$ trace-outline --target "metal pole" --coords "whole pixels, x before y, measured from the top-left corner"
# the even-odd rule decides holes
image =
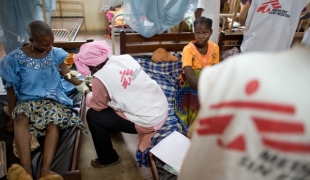
[[[46,10],[45,5],[45,1],[44,0],[40,0],[42,1],[42,10],[43,14],[44,22],[47,23]]]

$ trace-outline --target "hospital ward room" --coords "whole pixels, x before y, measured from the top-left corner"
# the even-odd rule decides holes
[[[232,180],[310,180],[310,0],[95,0],[2,0],[0,7],[0,180]]]

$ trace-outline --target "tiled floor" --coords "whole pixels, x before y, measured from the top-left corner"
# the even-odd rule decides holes
[[[79,164],[79,168],[81,172],[82,176],[82,180],[132,180],[141,180],[152,179],[152,174],[149,168],[141,167],[143,168],[137,167],[135,160],[135,153],[137,144],[136,139],[137,139],[137,135],[128,134],[124,133],[112,133],[111,135],[113,143],[115,149],[121,157],[121,163],[107,168],[101,169],[96,169],[92,168],[90,164],[91,160],[97,158],[93,143],[92,138],[90,134],[86,135],[82,134],[81,139],[81,144]],[[112,40],[104,37],[105,32],[81,32],[76,36],[76,41],[80,41],[84,40],[88,38],[92,38],[96,41],[105,40],[110,46]],[[119,53],[119,38],[117,37],[115,41],[115,45],[116,49],[115,54],[118,55]],[[5,55],[2,44],[0,44],[0,61]],[[111,52],[112,55],[112,49]]]

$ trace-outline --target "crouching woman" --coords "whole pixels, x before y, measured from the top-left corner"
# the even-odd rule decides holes
[[[83,76],[93,75],[92,86],[92,92],[86,90],[86,103],[90,108],[87,113],[87,122],[91,133],[98,158],[91,161],[91,166],[95,168],[102,168],[120,163],[120,157],[114,149],[109,134],[109,130],[115,131],[119,131],[132,134],[138,134],[138,149],[142,152],[146,150],[151,143],[151,139],[157,130],[161,128],[167,119],[168,111],[168,104],[166,96],[159,85],[147,75],[137,61],[129,55],[112,56],[108,59],[108,55],[110,50],[105,41],[100,42],[93,42],[84,44],[80,49],[80,53],[74,56],[74,60],[77,68]]]

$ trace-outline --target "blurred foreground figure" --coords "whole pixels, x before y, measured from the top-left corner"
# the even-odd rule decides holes
[[[180,172],[179,179],[230,180],[278,180],[309,179],[310,145],[310,110],[310,82],[310,47],[298,46],[286,51],[278,53],[250,53],[237,55],[217,65],[205,68],[201,73],[198,84],[200,108],[196,122],[192,128],[192,143]]]

